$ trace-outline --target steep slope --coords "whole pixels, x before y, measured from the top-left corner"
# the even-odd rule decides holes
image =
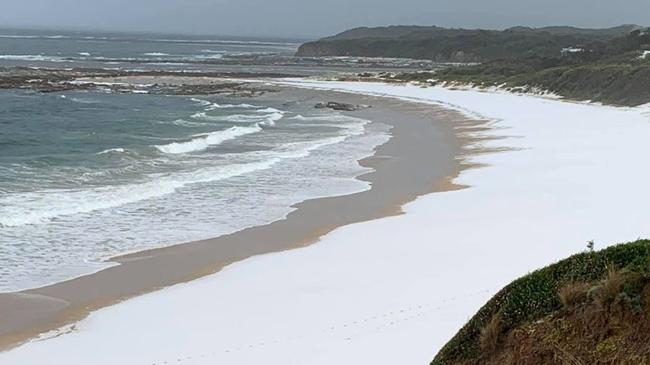
[[[650,364],[650,241],[641,240],[608,248],[599,252],[586,252],[569,258],[520,278],[503,289],[484,306],[434,358],[432,365],[486,365],[589,364]]]

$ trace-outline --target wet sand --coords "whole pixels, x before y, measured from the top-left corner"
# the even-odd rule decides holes
[[[120,264],[97,273],[44,287],[21,292],[0,294],[0,349],[6,350],[40,334],[80,320],[94,310],[149,292],[214,273],[229,264],[257,255],[297,248],[314,242],[337,227],[401,213],[401,206],[421,195],[461,188],[451,183],[452,179],[471,165],[463,163],[464,147],[474,142],[465,132],[484,128],[481,123],[467,118],[460,113],[441,107],[375,97],[285,88],[282,96],[290,101],[314,104],[320,100],[372,105],[372,108],[348,113],[350,115],[390,125],[392,138],[377,148],[374,155],[358,162],[362,165],[373,168],[373,171],[358,178],[371,183],[371,189],[350,195],[309,200],[295,205],[296,209],[284,219],[266,225],[249,228],[229,235],[116,257],[110,260]]]

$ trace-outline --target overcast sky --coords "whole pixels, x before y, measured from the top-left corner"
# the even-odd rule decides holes
[[[133,31],[177,33],[310,38],[332,34],[354,27],[399,24],[436,25],[450,27],[479,28],[502,28],[518,25],[538,26],[551,25],[574,25],[584,27],[603,27],[630,23],[650,25],[650,0],[425,0],[1,0],[0,27],[25,27],[71,29]]]

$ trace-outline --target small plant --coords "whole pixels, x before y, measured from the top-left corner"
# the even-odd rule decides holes
[[[625,282],[624,277],[624,271],[616,269],[613,265],[608,265],[607,277],[603,280],[600,286],[601,290],[600,291],[599,299],[605,304],[611,303],[621,292],[623,286]]]
[[[594,240],[590,240],[589,242],[588,240],[587,246],[588,252],[594,252],[595,244]]]
[[[588,297],[588,293],[590,286],[586,283],[580,283],[572,281],[560,289],[558,295],[562,304],[564,308],[571,308],[578,304],[584,303]]]
[[[600,342],[596,347],[595,351],[601,359],[602,358],[607,357],[612,355],[616,353],[617,348],[616,337],[610,337]]]
[[[494,351],[497,347],[502,328],[501,319],[500,314],[495,314],[485,327],[481,330],[480,337],[480,348],[486,352],[490,352]]]

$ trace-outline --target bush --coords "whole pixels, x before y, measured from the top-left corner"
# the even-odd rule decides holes
[[[598,298],[604,305],[613,302],[620,293],[624,283],[624,272],[613,267],[608,268],[607,276],[602,282],[600,286],[601,288]]]
[[[492,320],[481,330],[480,337],[480,347],[482,351],[486,352],[490,352],[494,351],[497,347],[498,342],[501,334],[501,319],[499,313],[492,318]]]
[[[501,86],[508,88],[534,88],[551,92],[570,99],[594,101],[617,105],[636,106],[650,102],[650,62],[632,61],[638,57],[637,52],[621,58],[610,59],[589,63],[576,63],[569,60],[532,57],[494,61],[472,66],[446,68],[426,75],[401,73],[396,77],[403,81],[423,81],[434,79],[440,82],[452,82],[477,85],[486,87]]]
[[[562,304],[563,308],[571,308],[578,304],[585,302],[588,297],[588,292],[590,288],[589,284],[571,281],[566,285],[560,289],[559,293],[558,293],[560,301]]]

